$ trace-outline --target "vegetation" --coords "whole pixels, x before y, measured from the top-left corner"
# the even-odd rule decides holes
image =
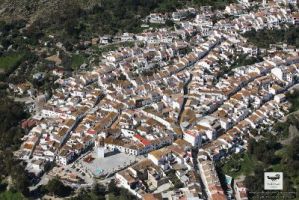
[[[277,143],[277,138],[274,136],[271,135],[267,137],[269,138],[263,139],[262,139],[257,142],[253,139],[250,139],[248,145],[248,150],[249,154],[253,155],[257,160],[263,162],[268,165],[274,165],[280,162],[280,158],[277,156],[275,154],[276,151],[282,148],[281,144],[278,141]]]
[[[107,190],[106,189],[103,185],[97,184],[91,189],[81,189],[76,197],[71,198],[71,200],[102,200],[106,199],[104,195],[108,195],[111,200],[115,199],[122,200],[132,199],[133,200],[137,198],[125,189],[116,187],[114,180],[112,180],[109,184]]]
[[[12,45],[16,46],[17,47],[23,48],[29,41],[25,41],[24,37],[21,37],[19,33],[19,29],[24,28],[26,24],[27,23],[23,20],[12,20],[9,24],[9,22],[0,21],[0,30],[1,34],[0,39],[0,44],[2,45],[3,49],[7,49]],[[34,35],[36,34],[33,34],[30,36]]]
[[[80,54],[76,55],[78,54],[74,55],[71,57],[71,68],[74,69],[79,69],[79,68],[86,60],[86,58],[82,55]]]
[[[241,66],[252,65],[256,63],[264,61],[263,60],[263,58],[259,55],[255,56],[257,57],[250,56],[247,54],[237,54],[229,57],[229,58],[231,62],[232,63],[227,66],[224,60],[220,60],[219,63],[219,64],[221,67],[221,69],[217,77],[219,79],[221,76],[222,78],[224,74],[231,74],[233,69],[237,68]]]
[[[1,69],[5,72],[9,70],[18,66],[22,60],[22,59],[24,56],[24,54],[22,53],[11,53],[7,55],[2,55],[0,58],[0,71]]]
[[[197,6],[212,6],[213,11],[214,10],[218,9],[223,10],[227,4],[234,3],[237,1],[233,0],[194,0],[193,3]]]
[[[287,99],[291,104],[290,112],[293,112],[299,110],[299,90],[296,90],[293,92],[286,93],[288,94],[286,95]]]
[[[190,6],[198,7],[201,6],[212,6],[213,9],[223,9],[227,4],[235,2],[235,0],[190,0],[186,1],[176,0],[109,0],[95,1],[91,0],[87,3],[81,0],[62,0],[60,1],[56,0],[39,2],[41,0],[33,2],[28,2],[25,7],[22,3],[18,3],[19,8],[14,9],[25,13],[29,12],[30,14],[25,17],[26,19],[30,18],[34,19],[32,24],[25,33],[29,37],[25,40],[19,37],[20,45],[23,43],[32,44],[36,44],[40,38],[51,33],[71,43],[80,39],[87,39],[93,36],[108,34],[114,35],[123,32],[131,32],[135,33],[143,30],[141,26],[143,18],[152,12],[171,12],[183,7]],[[12,7],[16,7],[16,3],[11,0],[11,6],[9,2],[2,6]],[[26,25],[26,21],[23,20],[18,23],[18,27],[22,27]],[[13,18],[13,13],[6,13],[8,18]],[[4,25],[0,24],[0,29],[11,28]],[[12,41],[8,41],[6,47]],[[23,13],[18,13],[19,15]]]
[[[222,167],[223,173],[233,177],[234,178],[239,177],[237,176],[243,175],[247,176],[251,174],[249,173],[252,173],[256,161],[250,154],[246,153],[241,153],[239,154],[234,154],[224,162],[223,163],[221,167]]]
[[[16,84],[30,81],[34,87],[41,91],[51,92],[54,86],[55,77],[48,75],[51,68],[43,62],[43,55],[39,56],[33,51],[44,45],[45,36],[54,33],[55,37],[50,43],[52,53],[58,50],[52,45],[61,39],[68,52],[61,53],[62,65],[67,70],[74,70],[87,61],[87,56],[80,54],[74,54],[74,47],[77,42],[106,34],[119,34],[123,32],[141,32],[142,19],[152,11],[163,12],[174,11],[187,5],[193,5],[197,6],[210,5],[215,9],[223,9],[228,2],[233,4],[234,0],[195,0],[191,1],[169,0],[102,0],[100,4],[95,4],[87,9],[83,9],[80,0],[60,0],[56,9],[49,9],[35,20],[28,29],[24,29],[28,21],[23,20],[9,22],[0,22],[0,47],[0,73],[0,80],[6,80],[10,83]],[[7,84],[1,82],[0,94],[0,199],[24,199],[30,195],[28,188],[32,180],[25,170],[21,161],[14,159],[13,152],[19,148],[21,140],[25,133],[20,127],[21,120],[27,118],[28,114],[24,110],[24,105],[15,102],[6,95]],[[288,184],[292,187],[298,184],[297,176],[298,160],[298,138],[295,138],[292,144],[281,147],[276,138],[272,141],[262,140],[258,142],[251,141],[248,154],[234,155],[224,166],[224,170],[233,176],[237,176],[241,174],[250,175],[251,173],[260,174],[258,167],[262,165],[262,169],[278,169],[287,170]],[[112,199],[136,199],[128,191],[122,188],[117,188],[113,180],[107,188],[97,184],[93,189],[81,190],[74,200],[89,199],[104,199],[107,194]],[[298,28],[292,27],[287,30],[278,30],[278,34],[269,30],[261,44],[265,46],[272,42],[281,41],[276,38],[284,35],[283,40],[290,44],[295,44],[298,48]],[[60,197],[65,197],[72,194],[72,189],[64,185],[59,179],[55,178],[42,188],[45,193]],[[236,67],[260,62],[260,58],[253,58],[246,55],[239,55],[233,58],[234,61],[228,71]],[[92,47],[96,54],[116,49],[120,46],[134,46],[132,42],[116,44],[99,47]],[[184,185],[176,176],[174,171],[170,171],[168,175],[176,188],[180,188]],[[40,71],[45,72],[45,77],[41,80],[32,80],[32,74]],[[247,35],[254,42],[259,42],[261,34],[252,32]],[[294,110],[299,109],[299,103],[296,96],[291,95],[287,97],[294,100]],[[255,177],[249,176],[247,180],[248,184],[255,182]],[[280,125],[276,129],[287,132],[286,126]],[[173,21],[167,21],[166,26],[173,26]],[[190,52],[191,48],[186,48],[182,54]],[[34,13],[31,6],[27,7],[28,11]],[[79,50],[85,50],[83,46],[77,46]],[[17,73],[11,74],[18,67]],[[44,52],[45,57],[50,52]],[[242,161],[237,163],[238,158]],[[14,50],[9,50],[12,46]],[[119,78],[124,79],[124,75]]]
[[[275,29],[271,30],[267,29],[263,29],[258,31],[253,30],[249,31],[244,34],[245,37],[248,38],[249,42],[255,45],[260,48],[268,48],[270,44],[285,43],[289,45],[293,45],[297,47],[298,49],[299,45],[299,27],[297,26],[290,26],[289,28],[279,29]]]
[[[121,32],[138,32],[142,31],[141,25],[142,23],[141,19],[149,14],[154,11],[163,12],[167,12],[174,11],[178,8],[181,8],[183,5],[180,1],[176,0],[149,0],[145,1],[137,0],[103,0],[100,6],[96,6],[89,12],[83,17],[82,22],[87,25],[88,29],[92,26],[91,31],[96,31],[102,34],[115,34]]]
[[[154,10],[167,11],[174,10],[182,4],[176,0],[149,0],[145,1],[135,0],[104,0],[99,4],[94,5],[93,7],[87,10],[84,10],[78,1],[77,2],[67,0],[60,2],[62,10],[55,10],[46,17],[35,22],[32,27],[33,29],[48,30],[48,32],[55,32],[59,31],[58,35],[69,40],[75,40],[79,38],[89,38],[94,32],[101,35],[106,34],[115,34],[121,32],[138,32],[142,30],[140,26],[142,22],[140,20]]]
[[[100,55],[105,52],[114,51],[121,47],[132,47],[136,44],[133,42],[119,42],[121,43],[114,44],[110,44],[98,47],[99,46],[92,46],[93,51],[98,55]]]
[[[30,184],[30,180],[29,176],[24,169],[24,168],[21,163],[20,163],[16,160],[14,158],[11,152],[9,151],[2,151],[1,154],[0,159],[1,163],[0,167],[1,171],[1,177],[6,179],[9,175],[12,179],[12,185],[13,189],[22,193],[26,196],[29,195],[28,187]]]
[[[21,142],[24,132],[19,126],[21,120],[28,117],[27,113],[24,111],[23,104],[17,103],[7,97],[7,93],[5,91],[5,86],[0,88],[0,154],[0,181],[0,192],[3,191],[0,194],[0,199],[13,197],[18,198],[18,192],[22,192],[25,196],[29,194],[28,187],[30,184],[30,180],[29,176],[24,169],[23,165],[17,160],[15,160],[12,152],[18,149]],[[8,190],[6,193],[6,185],[9,185],[13,190],[9,192]],[[7,182],[9,176],[11,181]]]
[[[257,57],[250,56],[247,54],[237,54],[232,57],[233,62],[231,66],[232,69],[233,67],[233,69],[241,66],[252,65],[256,63],[264,61],[263,60],[263,58],[259,55],[255,56]]]
[[[71,198],[73,200],[105,200],[105,193],[103,194],[98,194],[93,192],[89,190],[86,190],[82,189],[78,192],[80,193],[75,197]]]
[[[273,125],[273,130],[277,132],[281,138],[287,138],[289,135],[289,126],[293,124],[289,121],[290,117],[289,117],[287,122],[278,122]]]
[[[21,193],[12,191],[6,191],[2,193],[0,193],[0,199],[3,200],[25,200],[25,198]]]
[[[177,0],[160,0],[158,5],[157,6],[156,11],[159,12],[171,12],[175,11],[175,10],[183,7],[184,5],[185,4],[181,1]]]
[[[72,191],[72,188],[68,187],[70,186],[65,186],[59,179],[55,177],[56,178],[51,179],[45,187],[46,191],[51,195],[57,196],[60,197],[66,197],[70,195]]]
[[[132,200],[137,199],[136,197],[131,194],[125,189],[121,188],[120,190],[120,194],[118,195],[114,195],[116,194],[110,193],[108,194],[109,200],[128,200],[128,199]]]
[[[111,180],[108,186],[108,190],[114,194],[116,196],[118,196],[120,193],[120,188],[117,187],[115,181],[116,180]]]
[[[243,153],[238,155],[233,155],[224,161],[220,162],[220,171],[235,178],[245,174],[245,183],[250,192],[262,192],[264,187],[263,186],[264,182],[263,181],[264,171],[278,171],[284,173],[284,181],[283,192],[293,192],[289,195],[298,196],[299,192],[298,188],[299,184],[298,178],[299,174],[298,170],[299,164],[299,138],[298,133],[290,133],[291,131],[290,126],[296,127],[292,131],[298,131],[298,119],[296,113],[291,113],[285,122],[278,122],[273,125],[272,132],[262,132],[259,140],[249,139],[247,149],[247,153]],[[287,99],[292,103],[291,112],[295,111],[299,109],[298,96],[298,91],[296,91],[287,94]],[[250,193],[250,199],[254,199],[257,198],[254,193]],[[272,193],[278,198],[280,198],[279,193]]]
[[[174,29],[175,23],[171,20],[166,20],[165,24],[150,23],[148,25],[155,30],[160,28],[164,28],[166,27]]]
[[[279,138],[270,134],[257,142],[255,139],[250,139],[248,142],[248,153],[236,154],[232,155],[230,158],[217,164],[221,172],[236,178],[242,175],[246,176],[245,181],[246,187],[249,188],[249,191],[262,192],[264,187],[263,186],[264,182],[263,181],[264,171],[280,171],[284,173],[284,192],[297,192],[298,197],[298,177],[299,173],[297,169],[299,166],[299,146],[298,148],[299,141],[299,137],[295,137],[290,144],[283,145],[279,142]],[[250,198],[253,199],[255,198],[254,193],[250,193]]]
[[[296,172],[295,168],[298,167],[298,157],[294,156],[298,153],[298,146],[299,138],[297,137],[294,138],[291,143],[282,145],[279,141],[279,137],[268,134],[266,138],[256,141],[253,139],[249,140],[248,147],[248,153],[258,161],[256,164],[253,164],[253,170],[251,171],[252,175],[246,176],[245,182],[250,191],[258,192],[263,190],[263,179],[260,178],[264,171],[280,171],[284,173],[284,192],[296,192],[296,188],[298,187],[298,181],[296,180],[298,176],[298,172]],[[254,195],[251,194],[253,199]]]
[[[25,69],[27,69],[27,66],[31,65],[37,61],[37,56],[32,53],[28,50],[23,51],[24,52],[26,51],[26,53],[20,53],[22,52],[14,53],[8,53],[4,55],[3,55],[2,59],[3,63],[0,64],[4,70],[1,74],[1,67],[0,70],[0,80],[2,81],[7,80],[11,83],[16,83],[25,82],[25,81],[28,77],[27,71],[27,73],[19,73],[18,77],[15,77],[11,79],[9,75],[17,69],[23,72],[25,72]],[[1,56],[0,59],[1,61]]]
[[[266,156],[265,161],[259,156],[262,160],[260,160],[261,164],[260,166],[256,166],[253,175],[246,177],[245,182],[247,187],[252,191],[262,191],[263,187],[263,179],[260,178],[264,171],[280,171],[284,173],[284,191],[289,192],[296,192],[298,197],[298,177],[299,173],[298,172],[299,162],[298,154],[299,152],[298,146],[299,142],[299,137],[295,137],[289,145],[286,145],[280,148],[280,150],[275,152],[280,152],[275,154],[274,151],[277,147],[277,143],[272,143],[275,145],[270,148],[270,153],[265,153],[263,145],[264,145],[264,142],[252,142],[249,144],[253,147],[252,149],[255,156],[260,153],[261,155]],[[269,145],[265,148],[269,150]],[[270,155],[274,157],[269,159]],[[283,150],[286,153],[281,153]]]
[[[253,139],[249,139],[247,153],[234,154],[229,158],[224,161],[221,161],[220,165],[224,173],[231,176],[235,178],[242,175],[247,176],[251,175],[257,167],[260,167],[260,165],[267,165],[269,166],[277,164],[280,162],[280,158],[274,153],[282,148],[281,143],[277,142],[275,137],[270,134],[267,138],[259,140],[258,142]]]
[[[176,189],[184,187],[184,185],[178,178],[175,173],[177,171],[173,170],[170,170],[167,174],[167,175],[172,183],[173,183],[175,189],[176,187]]]
[[[20,138],[23,136],[24,132],[20,129],[22,128],[18,127],[20,120],[21,120],[27,117],[27,112],[26,114],[23,110],[23,105],[18,103],[13,102],[12,100],[4,97],[0,98],[0,122],[1,120],[0,127],[0,151],[11,150],[16,150],[18,147],[20,143]]]

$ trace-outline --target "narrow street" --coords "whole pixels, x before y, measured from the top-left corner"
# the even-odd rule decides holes
[[[181,118],[185,108],[185,105],[188,99],[187,94],[188,96],[188,86],[192,80],[193,75],[191,73],[190,76],[187,82],[185,83],[184,88],[184,98],[180,111],[178,116],[177,123],[180,125]]]

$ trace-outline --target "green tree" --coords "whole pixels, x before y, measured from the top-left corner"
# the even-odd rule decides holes
[[[105,196],[106,192],[106,187],[100,184],[96,183],[92,189],[92,193],[93,193],[98,196]]]
[[[295,160],[299,161],[299,138],[298,136],[294,138],[291,143],[288,149],[290,157],[291,158],[294,160]]]
[[[120,195],[120,190],[116,185],[115,180],[111,180],[109,184],[108,183],[108,188],[109,192],[111,192],[116,196]]]
[[[49,194],[54,195],[60,197],[66,197],[70,195],[72,191],[72,190],[69,186],[65,186],[56,176],[55,178],[51,179],[45,187]]]

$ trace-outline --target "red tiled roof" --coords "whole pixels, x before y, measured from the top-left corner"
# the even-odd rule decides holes
[[[93,135],[97,133],[95,130],[91,129],[90,129],[86,132]]]
[[[148,140],[144,138],[138,134],[135,134],[134,137],[138,139],[144,146],[148,146],[151,145],[151,142]]]

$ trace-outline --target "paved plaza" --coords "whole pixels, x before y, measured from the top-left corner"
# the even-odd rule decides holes
[[[132,164],[136,161],[137,161],[136,156],[129,155],[124,153],[119,153],[102,158],[98,158],[96,153],[93,151],[82,159],[80,159],[79,163],[76,165],[87,171],[92,172],[90,173],[96,177],[98,177],[105,176],[118,171]],[[90,162],[88,162],[84,161],[86,157],[91,157],[95,159]]]

